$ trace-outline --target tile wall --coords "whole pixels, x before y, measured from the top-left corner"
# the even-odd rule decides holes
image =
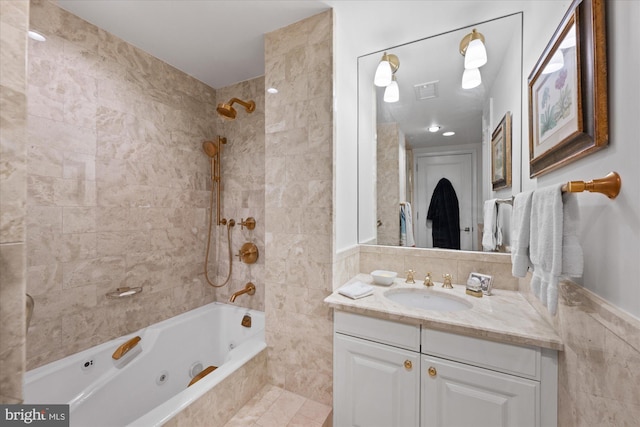
[[[256,286],[256,294],[252,296],[244,295],[237,298],[235,304],[254,309],[264,311],[265,282],[264,278],[265,256],[265,218],[264,214],[265,196],[265,151],[264,112],[265,98],[264,77],[260,77],[216,90],[218,102],[226,102],[235,97],[244,101],[253,100],[256,104],[256,110],[249,114],[241,105],[233,104],[238,114],[233,121],[216,117],[218,134],[227,138],[227,144],[223,144],[222,153],[222,177],[221,216],[235,219],[236,225],[231,230],[233,266],[230,284],[216,290],[216,301],[228,301],[231,293],[242,288],[250,281]],[[228,271],[227,232],[226,227],[220,226],[212,235],[212,244],[217,241],[215,254],[210,255],[210,271],[218,274],[216,285],[225,281]],[[258,248],[259,254],[257,262],[253,264],[240,263],[236,255],[244,242],[253,242]],[[240,226],[240,220],[252,216],[256,221],[256,228],[250,231]],[[215,273],[209,277],[215,278]]]
[[[212,301],[215,293],[204,285],[202,270],[207,226],[209,163],[201,148],[202,141],[216,136],[216,92],[204,84],[45,0],[31,2],[30,25],[47,36],[46,43],[29,42],[28,71],[27,222],[27,290],[35,299],[35,311],[27,339],[27,369],[31,369]],[[143,286],[143,293],[129,299],[109,300],[104,294],[123,286]]]
[[[397,123],[377,124],[377,140],[376,161],[377,165],[376,174],[376,192],[377,206],[376,219],[382,223],[377,229],[377,244],[384,245],[398,245],[400,241],[399,212],[400,195],[399,172],[399,152],[398,147],[400,134],[400,130]]]
[[[269,346],[268,373],[269,383],[325,404],[330,404],[332,397],[332,312],[322,301],[332,292],[333,250],[333,114],[332,110],[333,50],[333,12],[330,10],[265,35],[265,86],[278,88],[278,94],[267,94],[265,102],[265,215],[266,225],[265,242],[269,249],[265,257],[265,280],[266,338]]]
[[[475,272],[493,276],[493,286],[497,289],[518,290],[518,280],[511,275],[511,261],[510,254],[474,252],[468,251],[454,251],[434,249],[408,248],[360,245],[359,264],[360,272],[368,274],[372,271],[380,269],[398,272],[398,277],[406,277],[406,272],[410,269],[414,270],[416,281],[423,280],[427,272],[431,272],[434,282],[442,282],[442,275],[447,273],[452,275],[453,283],[462,284],[466,283],[470,273]]]
[[[556,316],[551,316],[530,291],[530,277],[520,280],[520,290],[547,321],[552,324],[564,342],[564,351],[559,353],[558,367],[559,375],[558,406],[559,427],[586,426],[608,426],[612,427],[637,425],[640,415],[640,320],[622,311],[581,286],[566,280],[560,282],[558,309]]]
[[[22,375],[25,369],[25,294],[26,272],[25,260],[26,246],[25,242],[26,190],[26,135],[27,101],[26,97],[27,83],[26,63],[27,47],[27,32],[29,21],[29,2],[22,0],[0,1],[0,97],[0,315],[0,403],[18,403],[22,401]]]

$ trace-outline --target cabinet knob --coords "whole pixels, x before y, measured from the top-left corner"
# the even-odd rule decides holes
[[[428,369],[428,373],[431,377],[435,377],[437,375],[437,371],[436,368],[432,367],[429,367]]]
[[[412,368],[412,362],[409,360],[405,360],[404,365],[405,369],[407,370],[411,370]]]

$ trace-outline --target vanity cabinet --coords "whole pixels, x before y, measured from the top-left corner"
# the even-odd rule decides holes
[[[339,427],[387,427],[512,426],[551,427],[557,424],[557,352],[536,347],[522,346],[485,340],[336,310],[334,320],[334,426]]]

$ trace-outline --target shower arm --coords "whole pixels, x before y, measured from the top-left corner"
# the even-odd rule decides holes
[[[240,99],[233,97],[235,98],[231,98],[228,104],[230,106],[231,106],[235,103],[237,103],[241,105],[245,108],[247,112],[251,112],[255,110],[255,106],[256,105],[251,102],[246,102]]]

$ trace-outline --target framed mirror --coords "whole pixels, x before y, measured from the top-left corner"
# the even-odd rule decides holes
[[[516,13],[358,57],[358,208],[358,236],[360,244],[452,248],[464,250],[481,250],[484,200],[509,197],[521,190],[521,140],[523,79],[522,70],[522,13]],[[440,240],[432,203],[440,194],[439,184],[444,179],[450,183],[457,199],[459,222],[459,237],[459,247],[448,246]],[[507,113],[511,117],[510,136],[514,149],[510,150],[511,184],[493,191],[491,136]],[[468,89],[462,88],[466,54],[460,54],[464,38],[470,39],[474,30],[483,36],[487,62],[478,68],[481,83]],[[397,59],[398,65],[392,64],[393,85],[380,87],[373,84],[381,59],[393,56]],[[504,247],[508,247],[510,207],[505,203],[502,214]],[[398,101],[390,102],[388,89],[394,92],[396,83]],[[446,214],[440,221],[455,222]]]

